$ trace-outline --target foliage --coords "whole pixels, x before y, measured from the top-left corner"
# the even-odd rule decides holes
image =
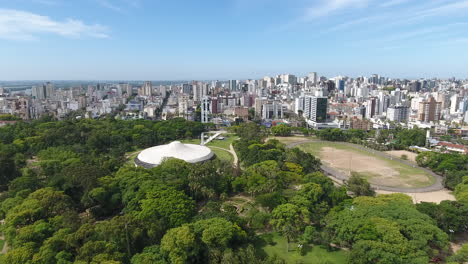
[[[359,196],[375,196],[375,192],[368,181],[357,173],[356,172],[352,172],[352,176],[347,180],[346,184],[348,188],[348,190],[354,193],[354,195]]]
[[[430,217],[418,211],[408,196],[400,194],[382,195],[375,198],[371,197],[357,197],[350,206],[345,207],[340,211],[331,213],[327,220],[327,229],[332,241],[342,246],[351,247],[350,263],[428,263],[430,258],[443,254],[448,248],[448,236],[434,224]]]
[[[447,259],[447,263],[456,263],[461,264],[466,263],[467,260],[468,262],[468,244],[463,244],[460,250],[455,254]]]
[[[293,204],[287,203],[288,204],[283,204],[275,208],[272,213],[272,217],[270,222],[274,229],[285,237],[287,241],[287,251],[289,251],[289,243],[297,238],[304,227],[308,220],[307,217],[302,210],[298,206]]]
[[[466,177],[463,177],[462,183],[459,184],[456,188],[454,193],[457,200],[461,202],[468,203],[468,176],[464,176]]]
[[[468,204],[455,201],[443,201],[439,204],[423,202],[416,205],[418,210],[419,211],[428,215],[435,220],[439,228],[449,234],[457,234],[462,233],[468,231]]]
[[[281,136],[285,137],[287,136],[291,136],[292,128],[284,124],[280,124],[280,125],[275,126],[271,128],[271,131],[274,136]]]

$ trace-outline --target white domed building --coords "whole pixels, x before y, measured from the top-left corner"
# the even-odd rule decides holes
[[[139,155],[134,159],[136,166],[141,166],[147,168],[152,168],[157,166],[161,164],[165,159],[170,158],[174,158],[183,160],[189,163],[197,163],[207,161],[211,159],[215,156],[211,149],[207,147],[199,145],[191,144],[184,144],[179,141],[175,141],[169,144],[157,146],[146,149],[139,153]]]

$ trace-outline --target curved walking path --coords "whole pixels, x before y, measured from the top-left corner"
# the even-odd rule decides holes
[[[213,148],[225,151],[229,153],[233,156],[233,166],[237,168],[238,164],[238,158],[236,152],[235,152],[233,147],[231,143],[229,150],[221,147],[213,146],[209,146],[209,148]]]
[[[393,160],[412,167],[416,167],[428,173],[434,177],[436,181],[433,185],[427,187],[417,188],[404,188],[390,187],[379,185],[372,185],[372,187],[376,189],[376,191],[382,190],[391,192],[412,193],[422,193],[439,191],[444,189],[443,183],[443,178],[431,171],[425,168],[419,167],[414,163],[400,159],[382,152],[374,150],[358,145],[345,142],[338,142],[340,143],[348,145],[358,149],[360,149],[381,157]],[[343,184],[349,177],[349,176],[337,170],[326,165],[321,164],[321,167],[324,172],[332,177],[336,182]],[[315,140],[308,140],[304,141],[296,142],[287,144],[287,148],[293,148],[299,145],[310,143],[319,142],[327,142],[329,141]]]

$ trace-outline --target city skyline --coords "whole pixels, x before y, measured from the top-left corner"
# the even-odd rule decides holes
[[[77,2],[58,0],[0,0],[0,55],[3,59],[0,68],[0,81],[34,80],[203,80],[256,79],[288,72],[300,76],[316,70],[320,76],[369,76],[374,73],[401,79],[468,77],[467,68],[468,20],[462,16],[468,11],[468,0],[447,0],[425,1],[398,0],[378,1],[374,0],[290,1],[277,0],[179,1],[109,0],[88,0]]]

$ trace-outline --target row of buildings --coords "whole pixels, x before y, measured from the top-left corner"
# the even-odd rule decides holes
[[[413,126],[451,128],[463,128],[468,121],[468,81],[452,79],[446,80],[435,79],[409,80],[391,79],[375,74],[369,77],[352,78],[344,76],[327,78],[312,72],[306,76],[298,77],[291,74],[283,74],[255,80],[197,81],[176,83],[142,82],[99,83],[83,85],[56,85],[50,82],[32,85],[30,89],[19,91],[0,88],[0,113],[14,114],[24,119],[33,119],[45,114],[50,114],[61,118],[74,111],[82,111],[85,117],[94,118],[105,114],[118,113],[117,117],[125,119],[132,118],[163,119],[178,117],[221,125],[227,125],[238,120],[259,119],[266,125],[280,122],[289,123],[305,120],[310,126],[318,128],[331,127],[368,129],[375,127],[385,128],[397,123]]]

